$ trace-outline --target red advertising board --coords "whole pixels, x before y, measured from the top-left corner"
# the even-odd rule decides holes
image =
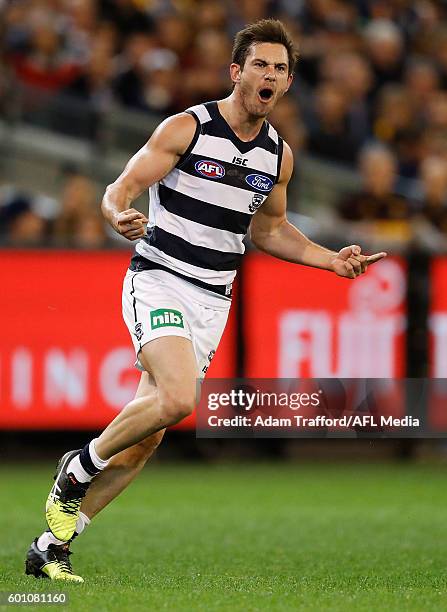
[[[430,376],[438,380],[432,382],[430,386],[429,417],[431,424],[435,429],[447,430],[447,377],[447,257],[437,257],[432,260],[430,274],[429,330],[430,350]]]
[[[135,359],[130,337],[121,316],[121,292],[122,280],[129,263],[128,252],[26,251],[1,251],[3,293],[0,300],[0,429],[63,429],[102,428],[112,420],[120,409],[132,398],[138,382],[139,373],[133,366]],[[209,371],[209,377],[234,377],[234,324],[231,318]],[[182,423],[187,427],[192,421]]]
[[[251,254],[247,259],[244,271],[244,327],[246,335],[246,376],[251,378],[262,377],[293,378],[297,377],[380,378],[399,378],[405,376],[406,270],[403,261],[390,257],[371,266],[366,274],[354,280],[344,279],[328,272],[291,264],[260,254]]]
[[[438,257],[433,259],[431,264],[430,285],[431,289],[429,317],[430,343],[430,373],[433,378],[447,378],[447,257]]]

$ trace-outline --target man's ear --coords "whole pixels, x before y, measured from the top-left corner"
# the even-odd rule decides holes
[[[291,73],[288,77],[287,83],[287,87],[284,93],[286,93],[289,89],[293,81],[294,75],[292,74]]]
[[[230,66],[230,75],[231,79],[234,84],[240,82],[241,65],[234,63],[233,62]]]

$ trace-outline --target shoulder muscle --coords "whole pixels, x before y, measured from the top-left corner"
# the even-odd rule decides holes
[[[128,192],[133,199],[145,189],[167,175],[175,166],[178,160],[187,149],[193,139],[197,125],[195,118],[187,113],[181,113],[164,120],[156,129],[144,146],[130,159],[122,173],[115,182],[126,182]]]
[[[180,156],[184,153],[190,144],[194,136],[197,126],[197,122],[195,118],[188,113],[184,112],[165,119],[156,129],[149,140],[146,146]]]

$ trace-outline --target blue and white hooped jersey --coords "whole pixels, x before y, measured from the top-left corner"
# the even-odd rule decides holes
[[[202,287],[225,296],[231,296],[231,286],[245,248],[243,242],[252,216],[263,203],[279,178],[283,146],[283,142],[273,127],[265,120],[257,137],[248,143],[239,139],[219,112],[217,101],[191,107],[186,111],[196,118],[197,128],[191,144],[171,172],[149,189],[150,205],[147,235],[137,243],[135,255],[132,260],[131,269],[164,269]]]

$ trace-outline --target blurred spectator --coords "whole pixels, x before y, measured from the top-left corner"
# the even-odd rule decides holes
[[[194,25],[198,31],[207,30],[218,30],[225,31],[228,25],[228,9],[226,5],[219,0],[199,0],[194,15]]]
[[[374,134],[377,138],[391,145],[394,145],[397,137],[402,133],[411,129],[415,122],[415,108],[412,100],[403,86],[395,84],[391,84],[383,87],[377,99],[373,128]]]
[[[415,126],[396,134],[394,150],[397,156],[398,162],[398,174],[405,179],[416,179],[418,174],[420,163],[423,157],[424,150],[423,145],[423,129],[416,124]]]
[[[312,86],[316,85],[318,81],[318,65],[321,59],[333,53],[347,52],[359,50],[360,37],[355,28],[356,15],[356,7],[351,3],[335,0],[310,0],[302,3],[299,20],[301,25],[299,36],[300,60],[299,73],[306,83]]]
[[[116,97],[123,105],[131,108],[143,110],[145,107],[143,85],[144,72],[143,61],[143,57],[151,50],[156,48],[156,40],[153,36],[140,32],[132,33],[127,39],[122,52],[117,59],[117,73],[113,85]]]
[[[443,91],[438,91],[433,93],[428,101],[425,111],[425,115],[427,122],[430,127],[447,133],[447,92]]]
[[[437,0],[425,0],[417,2],[408,2],[399,0],[393,5],[397,9],[393,20],[403,31],[407,39],[411,44],[415,53],[420,54],[426,54],[429,46],[433,38],[433,34],[439,27],[443,20],[443,14],[446,8]],[[386,0],[382,0],[383,3],[392,4]]]
[[[315,94],[315,112],[309,128],[308,147],[310,152],[330,161],[345,163],[353,163],[361,144],[361,137],[352,133],[348,122],[348,99],[343,90],[332,83],[327,82],[317,87]]]
[[[12,55],[26,51],[29,44],[29,28],[27,22],[27,18],[29,18],[29,8],[25,2],[16,2],[1,6],[3,24],[2,28],[3,44],[5,52]]]
[[[60,119],[62,123],[60,127],[61,131],[80,137],[92,139],[97,135],[97,131],[100,127],[99,118],[101,114],[110,111],[113,105],[114,97],[111,82],[113,71],[112,58],[105,46],[95,45],[88,61],[80,74],[68,87],[63,90],[60,102],[60,108],[64,111]],[[67,114],[72,112],[73,122],[66,121]]]
[[[175,53],[166,49],[157,49],[152,51],[147,52],[142,59],[142,63],[144,72],[143,88],[144,102],[147,109],[153,112],[158,113],[162,116],[175,112],[178,109],[176,105],[179,86],[178,71],[178,59]]]
[[[117,99],[126,106],[136,110],[153,112],[164,116],[180,110],[178,103],[178,95],[180,83],[178,77],[179,57],[173,50],[159,46],[155,37],[143,32],[136,32],[130,36],[119,59],[119,71],[114,82],[114,91]],[[177,28],[183,33],[183,21],[179,21],[174,18],[166,17],[163,35],[172,46],[176,46],[171,39],[174,35],[173,30]],[[185,41],[179,43],[181,48]]]
[[[392,152],[381,145],[374,144],[365,147],[362,151],[359,158],[359,167],[362,181],[362,185],[359,191],[344,196],[339,203],[338,209],[342,219],[359,222],[373,222],[369,228],[371,233],[391,240],[406,241],[410,239],[411,235],[409,221],[411,214],[411,206],[409,201],[395,192],[397,176],[397,161]]]
[[[427,38],[427,42],[424,49],[427,54],[431,55],[436,63],[440,75],[442,87],[444,90],[447,86],[447,28],[445,24],[445,13],[444,16],[444,21],[440,20],[439,23],[443,23],[442,27],[432,28],[429,32]]]
[[[28,86],[51,92],[58,91],[72,82],[79,72],[79,65],[72,60],[65,52],[63,48],[61,35],[54,20],[47,21],[42,18],[36,21],[32,28],[29,43],[29,49],[18,53],[10,57],[19,81]]]
[[[11,84],[10,66],[0,59],[0,116],[7,118],[6,117],[14,112],[14,110],[11,97],[14,89]]]
[[[414,108],[420,119],[423,118],[424,111],[427,104],[433,95],[439,89],[439,76],[436,67],[431,61],[421,58],[417,58],[408,62],[405,69],[404,82],[407,97],[411,100]]]
[[[416,178],[419,170],[419,164],[423,154],[421,118],[416,119],[416,106],[415,102],[406,89],[400,85],[390,84],[383,87],[378,97],[373,125],[373,132],[376,138],[390,146],[397,155],[399,175],[408,178]]]
[[[160,46],[167,48],[174,52],[181,60],[182,65],[187,65],[189,62],[189,57],[192,46],[194,29],[192,24],[185,15],[171,13],[161,16],[157,21],[156,27],[158,39]]]
[[[424,160],[421,165],[421,177],[422,189],[419,198],[419,202],[418,209],[421,215],[427,220],[447,238],[447,161],[436,157],[429,157]]]
[[[42,245],[46,238],[46,221],[38,215],[33,208],[33,203],[32,198],[24,194],[18,194],[14,193],[0,205],[0,234],[2,242],[7,245],[16,246],[33,246]]]
[[[301,119],[298,107],[293,98],[287,96],[280,99],[273,111],[268,115],[269,122],[277,129],[280,134],[287,134],[287,142],[290,146],[295,157],[297,157],[304,147],[306,142],[306,131]]]
[[[268,120],[280,134],[287,134],[287,144],[291,147],[294,157],[295,163],[298,167],[296,174],[298,174],[300,159],[300,155],[306,145],[307,132],[303,122],[302,122],[298,106],[292,97],[286,97],[280,99],[274,109],[269,115]],[[289,182],[288,191],[288,200],[290,203],[299,202],[300,192],[300,180]]]
[[[402,34],[398,27],[391,20],[381,19],[377,19],[370,22],[366,27],[364,31],[364,38],[367,54],[371,61],[373,70],[375,75],[375,90],[377,91],[384,83],[400,81],[402,74],[403,62],[404,42]]]
[[[244,27],[248,23],[254,22],[269,17],[269,4],[268,0],[239,0],[237,7],[233,16],[233,24],[234,32]]]
[[[447,133],[431,127],[427,127],[423,132],[421,140],[422,140],[423,153],[424,157],[433,156],[437,156],[442,157],[447,160]]]
[[[425,159],[421,164],[420,187],[417,196],[417,208],[413,221],[414,243],[428,252],[438,253],[447,249],[447,161],[441,158],[432,156]]]
[[[110,107],[112,92],[110,84],[113,71],[112,58],[108,53],[106,49],[96,45],[92,50],[88,61],[80,74],[63,92],[84,100],[91,106],[106,110]]]
[[[202,30],[197,37],[192,58],[193,66],[186,71],[186,78],[182,86],[184,98],[184,106],[224,97],[230,93],[230,82],[228,66],[228,59],[231,55],[231,48],[227,36],[222,32],[215,30]]]
[[[96,3],[99,7],[101,18],[107,22],[114,24],[120,33],[125,37],[136,32],[140,32],[151,33],[154,29],[155,25],[153,20],[147,11],[143,10],[144,2],[138,2],[134,0],[96,0]]]
[[[98,17],[97,4],[96,0],[72,0],[66,3],[66,11],[63,30],[65,38],[66,45],[71,55],[80,64],[84,63],[88,60],[91,50],[91,46],[97,35],[96,31],[98,26]]]
[[[370,114],[370,95],[373,85],[373,74],[369,63],[364,57],[357,53],[341,53],[333,55],[329,55],[325,57],[320,69],[322,77],[332,82],[344,92],[348,100],[348,111],[347,116],[350,129],[360,143],[363,143],[370,134],[371,119]]]
[[[78,236],[91,235],[91,229],[87,232],[86,225],[86,219],[90,219],[98,213],[99,205],[96,192],[94,185],[90,179],[74,170],[70,170],[62,191],[60,213],[54,222],[53,231],[53,240],[56,246],[74,246]]]
[[[318,34],[326,54],[339,53],[347,53],[360,51],[361,39],[356,28],[356,8],[353,3],[342,1],[333,2],[330,14],[326,20],[324,29]]]
[[[88,214],[80,218],[74,228],[74,232],[71,241],[72,245],[77,248],[88,249],[97,249],[105,247],[108,243],[103,220],[99,213],[88,213]]]

